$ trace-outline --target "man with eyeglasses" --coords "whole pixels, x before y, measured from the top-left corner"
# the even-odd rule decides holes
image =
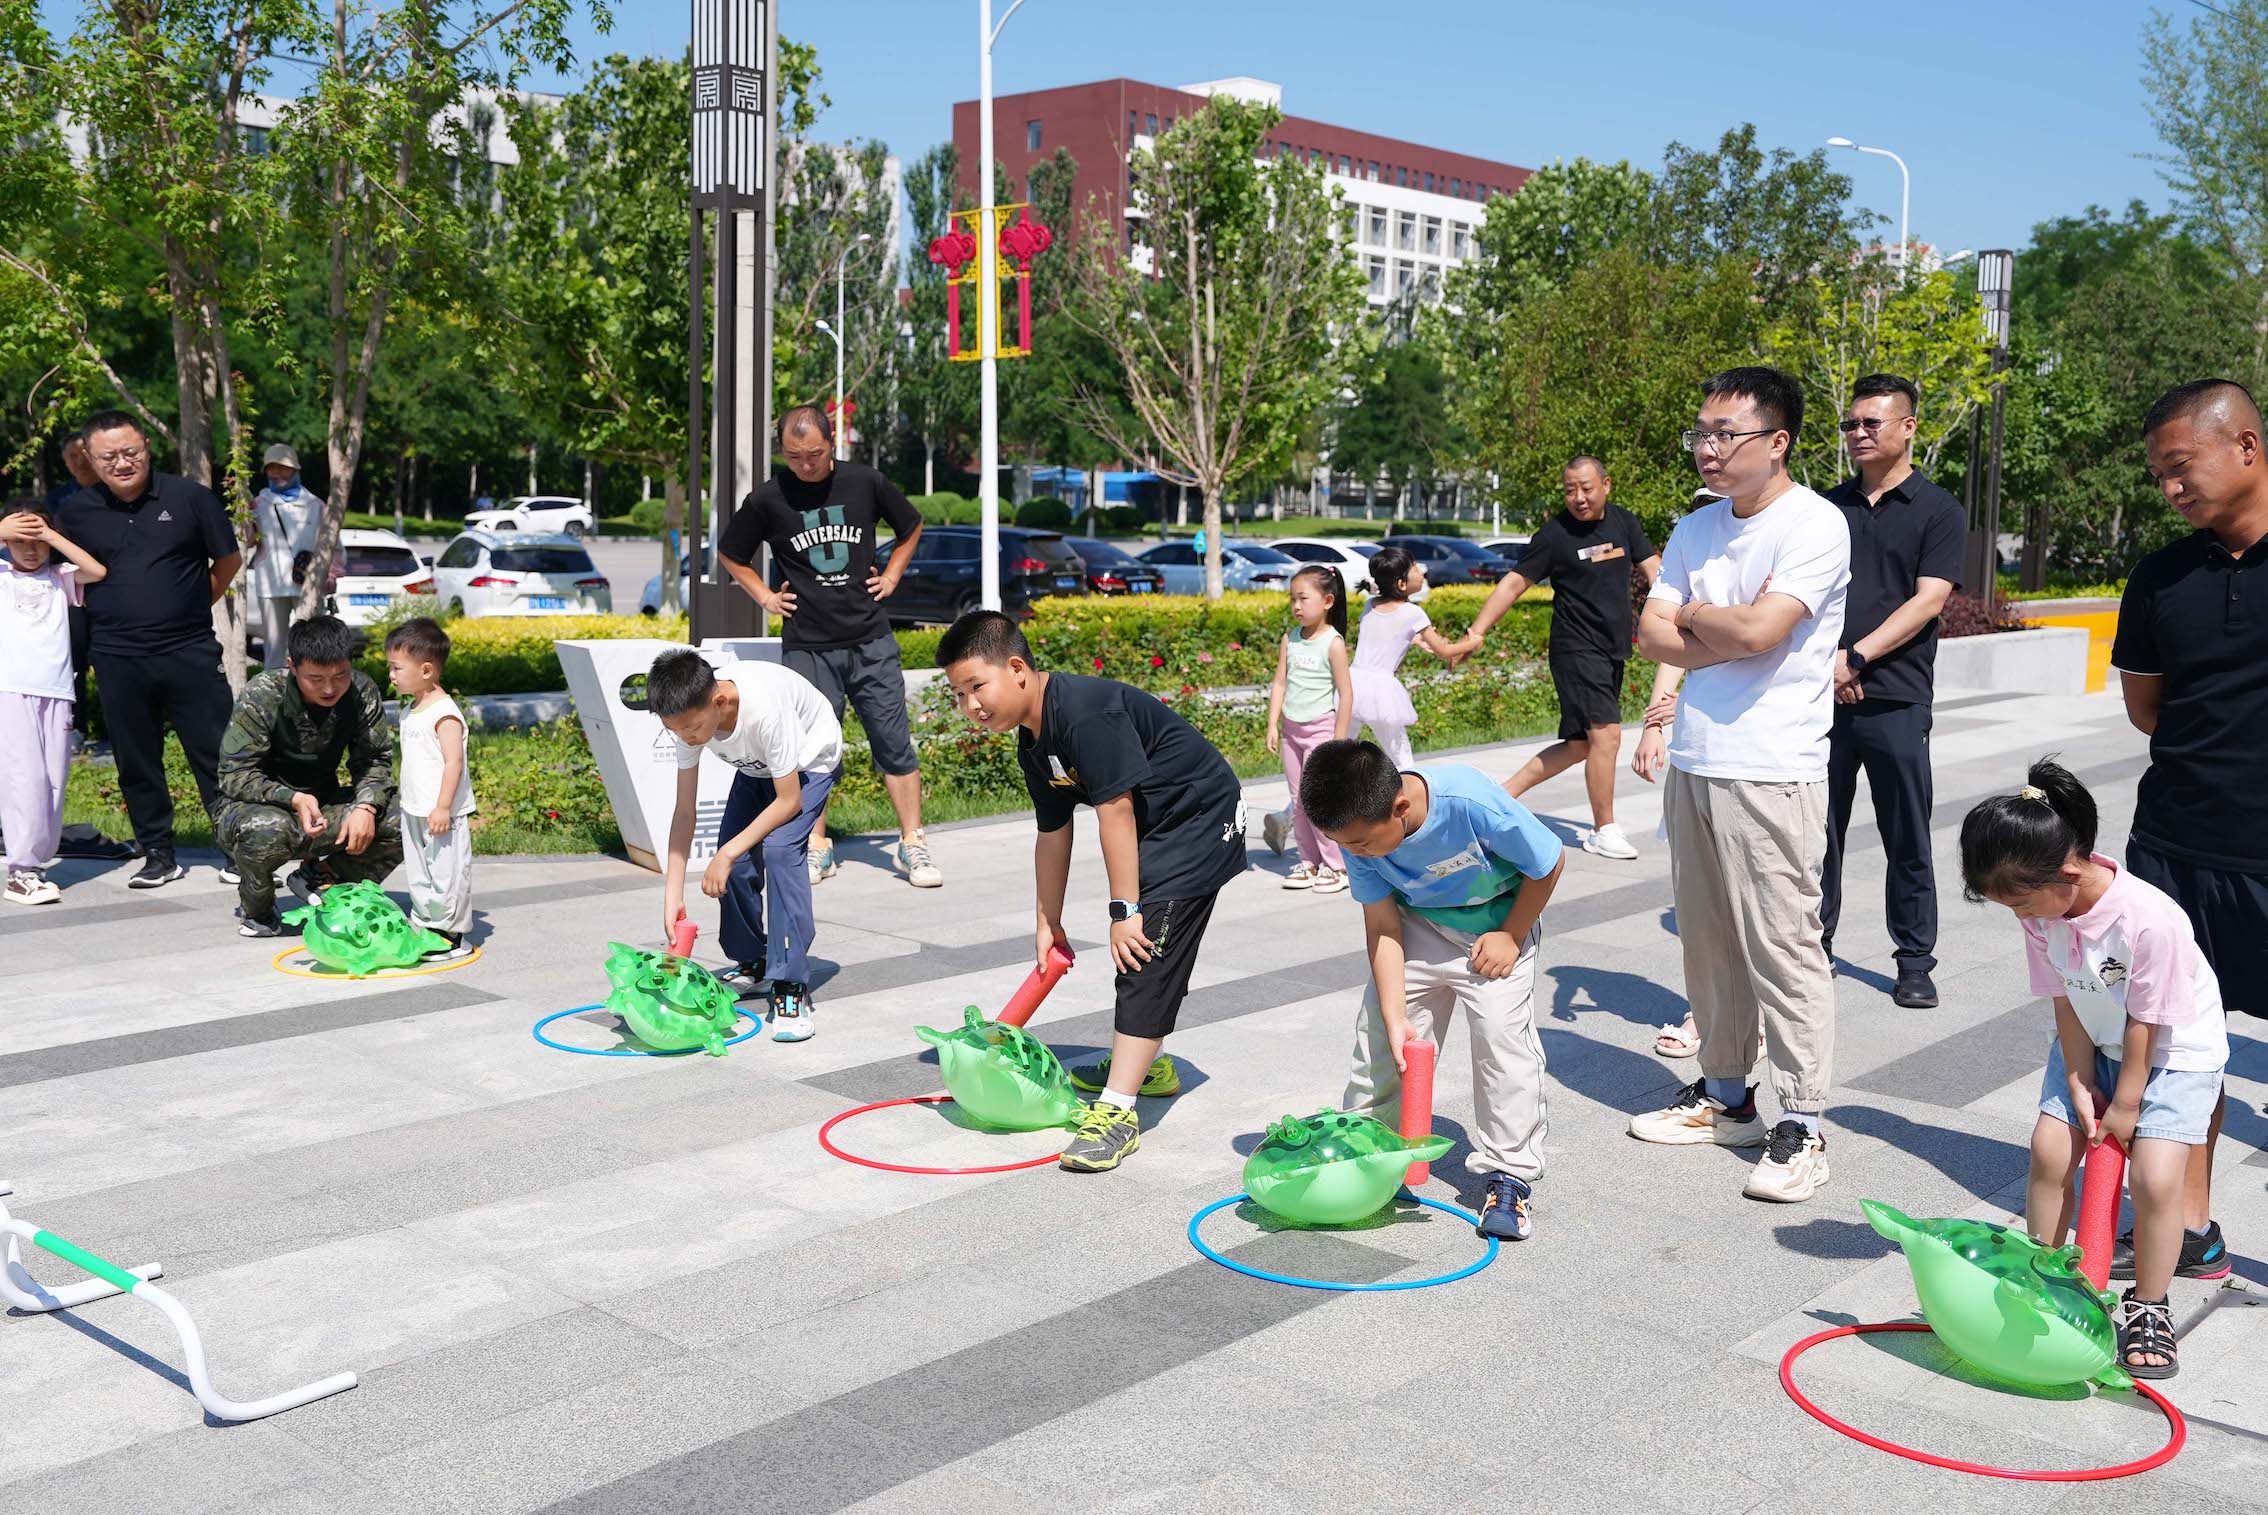
[[[227,513],[211,490],[185,477],[154,471],[147,436],[133,415],[112,409],[92,416],[81,431],[97,476],[96,484],[76,495],[62,512],[61,529],[106,565],[109,577],[87,588],[85,598],[92,625],[91,659],[127,811],[146,860],[128,887],[154,889],[187,876],[175,858],[173,806],[165,775],[163,737],[170,723],[187,758],[209,816],[218,814],[218,752],[233,706],[210,613],[241,567],[241,551]],[[237,882],[224,854],[222,879]]]
[[[1967,520],[1959,501],[1913,466],[1912,449],[1918,426],[1918,387],[1902,376],[1880,373],[1860,377],[1839,428],[1857,472],[1826,495],[1840,509],[1851,536],[1851,585],[1835,672],[1835,700],[1829,752],[1829,825],[1820,914],[1830,959],[1841,907],[1845,838],[1861,770],[1866,776],[1884,849],[1886,916],[1897,968],[1892,1001],[1901,1008],[1931,1008],[1940,1002],[1931,975],[1936,965],[1937,897],[1930,832],[1933,792],[1930,750],[1934,662],[1941,610],[1958,583]]]
[[[1851,538],[1834,506],[1790,477],[1786,462],[1802,423],[1803,396],[1796,379],[1769,367],[1740,367],[1707,378],[1696,427],[1684,435],[1705,484],[1727,497],[1701,507],[1675,525],[1639,622],[1640,653],[1687,672],[1666,747],[1664,803],[1677,923],[1702,1075],[1665,1108],[1632,1117],[1630,1134],[1653,1143],[1765,1149],[1743,1192],[1779,1203],[1808,1199],[1830,1178],[1821,1123],[1831,1079],[1833,992],[1819,916],[1834,665],[1850,578]],[[1782,1116],[1767,1130],[1749,1082],[1761,1023]],[[1657,763],[1666,743],[1661,726],[1650,724],[1639,740],[1638,763]]]

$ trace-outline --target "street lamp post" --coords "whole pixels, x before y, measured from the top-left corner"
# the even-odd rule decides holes
[[[838,461],[848,457],[846,420],[843,412],[845,369],[843,331],[845,327],[845,300],[844,289],[848,258],[861,246],[872,241],[871,234],[862,233],[844,251],[838,260],[837,301],[834,327],[830,329],[823,320],[817,323],[819,329],[834,335],[836,344],[836,357],[833,418],[835,433],[836,455]]]
[[[999,557],[998,304],[998,241],[995,215],[993,91],[992,54],[999,34],[1025,0],[1013,0],[996,24],[992,18],[992,0],[979,0],[980,76],[979,127],[980,138],[977,278],[980,369],[980,592],[984,608],[1000,609]]]
[[[1899,243],[1899,265],[1901,280],[1906,275],[1909,256],[1908,234],[1910,199],[1910,173],[1902,157],[1891,150],[1857,144],[1848,138],[1838,136],[1828,139],[1827,146],[1887,157],[1898,165],[1902,178]]]

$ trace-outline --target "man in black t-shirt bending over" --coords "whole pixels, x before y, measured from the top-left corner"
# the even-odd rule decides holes
[[[1117,972],[1113,1051],[1098,1064],[1070,1071],[1073,1084],[1097,1094],[1059,1158],[1062,1168],[1080,1172],[1108,1171],[1139,1146],[1137,1095],[1170,1096],[1181,1088],[1177,1068],[1161,1047],[1175,1026],[1219,890],[1246,869],[1246,813],[1239,781],[1225,758],[1189,723],[1149,693],[1108,679],[1036,670],[1023,633],[998,611],[978,610],[955,621],[936,654],[963,715],[989,731],[1016,734],[1018,762],[1035,810],[1036,961],[1044,966],[1052,947],[1068,947],[1062,921],[1077,805],[1093,807],[1109,886],[1110,952]]]
[[[900,824],[900,839],[889,855],[916,888],[942,884],[921,827],[921,776],[910,729],[899,650],[882,603],[896,589],[921,533],[921,516],[897,487],[872,467],[835,457],[833,427],[824,410],[809,405],[792,408],[782,417],[779,440],[787,466],[753,491],[726,527],[717,546],[728,572],[740,586],[783,624],[784,663],[820,690],[840,720],[846,701],[856,712]],[[838,871],[823,815],[808,841],[808,878],[815,885]],[[775,592],[753,566],[769,544],[787,582]],[[896,540],[886,562],[876,567],[878,522],[890,524]]]
[[[1639,855],[1614,820],[1614,795],[1621,729],[1621,686],[1633,639],[1631,570],[1637,568],[1649,589],[1660,568],[1660,556],[1633,515],[1610,502],[1612,482],[1596,457],[1577,456],[1563,469],[1563,510],[1539,531],[1512,573],[1500,580],[1457,649],[1467,655],[1479,649],[1486,633],[1531,586],[1548,579],[1555,591],[1547,660],[1561,710],[1558,741],[1529,760],[1503,786],[1514,797],[1582,761],[1595,825],[1583,843],[1585,850],[1607,858],[1630,861]]]

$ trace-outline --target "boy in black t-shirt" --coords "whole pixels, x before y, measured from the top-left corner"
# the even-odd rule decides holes
[[[1583,842],[1586,851],[1620,861],[1639,856],[1615,820],[1614,797],[1621,728],[1621,686],[1633,639],[1632,570],[1650,587],[1660,568],[1660,556],[1634,515],[1610,503],[1611,480],[1597,459],[1579,455],[1562,470],[1564,509],[1538,532],[1512,572],[1499,581],[1456,650],[1466,655],[1479,650],[1486,633],[1529,588],[1548,579],[1555,591],[1547,661],[1560,707],[1559,740],[1532,758],[1503,785],[1514,797],[1581,761],[1595,826]]]
[[[1161,1049],[1187,993],[1197,952],[1219,889],[1245,869],[1245,809],[1239,782],[1226,760],[1194,728],[1147,692],[1107,679],[1037,671],[1021,630],[999,611],[974,611],[954,622],[936,655],[963,713],[986,730],[1018,733],[1018,761],[1033,800],[1039,836],[1034,858],[1038,914],[1035,958],[1044,965],[1050,947],[1066,943],[1061,917],[1070,866],[1074,808],[1083,802],[1095,810],[1111,893],[1110,951],[1117,970],[1114,1049],[1098,1064],[1072,1071],[1072,1082],[1098,1094],[1060,1158],[1064,1169],[1106,1172],[1140,1145],[1136,1095],[1171,1095],[1179,1090],[1178,1071]]]

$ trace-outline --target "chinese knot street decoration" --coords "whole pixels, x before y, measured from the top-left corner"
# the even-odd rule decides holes
[[[1004,359],[1028,356],[1032,349],[1030,274],[1032,259],[1052,246],[1052,230],[1032,219],[1028,202],[994,207],[996,256],[993,280],[995,307],[999,280],[1013,280],[1017,286],[1019,326],[1016,344],[999,346],[995,355]],[[948,355],[952,361],[973,361],[982,357],[983,290],[979,288],[979,344],[964,350],[961,339],[960,288],[977,283],[985,276],[978,267],[980,209],[952,213],[950,229],[929,243],[927,258],[948,273]]]

